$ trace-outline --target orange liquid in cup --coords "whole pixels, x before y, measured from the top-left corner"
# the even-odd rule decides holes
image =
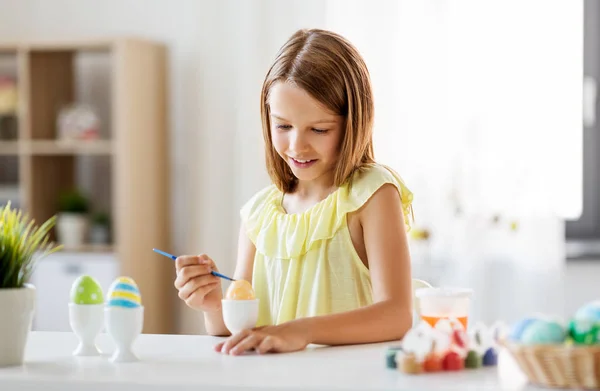
[[[433,327],[442,319],[448,319],[448,317],[430,316],[426,316],[422,315],[421,318]],[[463,316],[461,317],[455,317],[462,325],[463,326],[465,330],[467,330],[468,316]]]

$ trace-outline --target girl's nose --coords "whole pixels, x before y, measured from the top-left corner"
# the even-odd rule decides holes
[[[301,131],[297,130],[293,130],[290,134],[290,139],[289,143],[290,145],[290,149],[298,153],[302,152],[308,149],[308,144],[306,138]]]

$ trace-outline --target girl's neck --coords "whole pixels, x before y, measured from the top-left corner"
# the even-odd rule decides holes
[[[297,196],[304,199],[309,199],[320,200],[326,198],[329,194],[335,190],[335,187],[333,177],[333,172],[332,172],[310,181],[298,181],[297,185],[293,192]]]

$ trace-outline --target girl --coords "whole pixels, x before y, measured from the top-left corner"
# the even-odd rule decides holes
[[[332,32],[314,29],[297,31],[280,50],[264,81],[261,97],[261,109],[267,168],[273,184],[253,196],[241,210],[242,225],[239,235],[238,258],[234,278],[251,281],[260,304],[257,328],[231,335],[224,324],[221,309],[221,279],[210,274],[217,267],[208,255],[178,257],[176,262],[177,276],[175,283],[179,296],[189,307],[204,311],[207,332],[212,335],[231,336],[216,346],[217,351],[229,354],[241,354],[249,350],[263,352],[286,352],[304,349],[309,343],[329,345],[356,344],[401,339],[412,324],[411,272],[406,233],[413,196],[396,173],[374,161],[372,138],[374,108],[369,72],[359,53],[346,39]]]

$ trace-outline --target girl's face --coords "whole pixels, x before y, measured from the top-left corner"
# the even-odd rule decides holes
[[[269,101],[270,109],[271,135],[274,148],[281,157],[289,166],[299,181],[313,181],[319,179],[330,179],[336,166],[342,134],[343,117],[333,114],[319,102],[313,98],[304,90],[290,83],[282,82],[277,82],[271,88]]]

